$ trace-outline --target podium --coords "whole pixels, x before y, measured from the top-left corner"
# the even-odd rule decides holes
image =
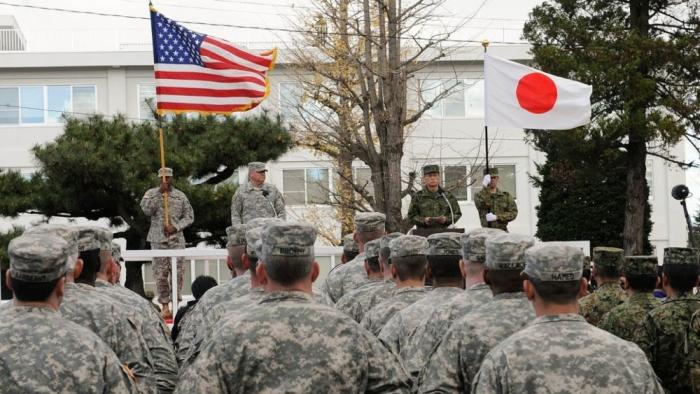
[[[416,228],[412,230],[410,234],[425,237],[427,237],[433,234],[450,232],[451,233],[464,233],[464,228]]]

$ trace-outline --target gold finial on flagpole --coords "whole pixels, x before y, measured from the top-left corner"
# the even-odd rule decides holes
[[[488,39],[483,39],[481,42],[481,44],[484,48],[484,52],[486,52],[487,48],[488,47],[490,43]]]

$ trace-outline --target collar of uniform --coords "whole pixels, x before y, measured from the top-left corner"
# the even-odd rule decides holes
[[[490,291],[490,288],[486,283],[482,282],[471,286],[467,291],[477,291],[489,289]]]
[[[103,279],[97,278],[95,283],[95,287],[111,287],[114,285],[111,283]]]
[[[287,301],[289,300],[294,301],[312,301],[312,295],[301,291],[280,291],[276,292],[272,292],[267,294],[261,299],[260,303],[276,302]]]
[[[622,290],[622,289],[618,283],[611,282],[607,282],[602,284],[596,289],[596,291],[600,291],[604,289],[611,290],[618,290],[616,289]]]
[[[435,294],[442,293],[456,293],[458,292],[462,294],[463,290],[457,287],[451,286],[445,286],[443,287],[434,287],[431,291],[431,293]]]
[[[634,302],[641,301],[652,302],[657,298],[650,292],[635,292],[628,296],[628,302]]]
[[[425,287],[406,287],[402,288],[399,288],[395,290],[394,295],[411,292],[426,292],[426,291]]]
[[[53,315],[60,316],[60,312],[59,312],[52,308],[48,306],[39,306],[33,305],[31,306],[17,305],[13,303],[9,308],[13,309],[19,313],[38,313],[46,315]]]
[[[246,270],[243,275],[237,276],[235,277],[230,279],[229,282],[234,281],[238,279],[239,280],[241,280],[237,278],[249,278],[250,276],[250,270]]]
[[[506,293],[500,293],[493,296],[493,300],[506,299],[516,299],[525,298],[525,293],[523,292],[508,292]]]
[[[686,293],[671,297],[669,297],[663,302],[666,303],[678,301],[689,301],[700,302],[700,295],[696,295],[691,293]]]
[[[259,191],[264,189],[266,184],[266,183],[261,184],[261,186],[259,187],[255,187],[249,180],[247,183],[247,187],[248,191]]]
[[[532,324],[542,324],[554,322],[570,321],[586,323],[587,325],[585,318],[577,313],[570,313],[566,314],[546,315],[538,317],[534,320]]]

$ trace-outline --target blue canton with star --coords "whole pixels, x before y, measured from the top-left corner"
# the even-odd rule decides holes
[[[205,35],[194,32],[167,18],[158,12],[151,11],[151,19],[153,38],[154,59],[156,63],[192,65],[204,66],[199,50]]]

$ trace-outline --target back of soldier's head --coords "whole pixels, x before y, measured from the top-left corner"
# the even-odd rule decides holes
[[[314,246],[316,238],[316,230],[310,224],[283,222],[269,225],[263,229],[261,239],[261,259],[269,280],[283,285],[291,285],[307,278],[311,271],[315,259]]]
[[[623,271],[627,285],[633,290],[638,292],[649,293],[653,291],[656,286],[657,278],[658,260],[656,256],[625,256],[624,261]]]
[[[395,239],[390,242],[392,265],[396,270],[399,281],[417,280],[424,279],[427,265],[427,259],[428,241],[423,237],[412,235],[404,235]]]
[[[343,249],[343,255],[346,262],[348,262],[356,258],[359,254],[359,247],[355,241],[353,234],[348,234],[343,237],[342,243]]]
[[[198,300],[210,289],[217,286],[217,282],[212,276],[201,275],[196,278],[192,283],[191,288],[193,297]]]
[[[693,288],[697,285],[698,279],[698,269],[700,265],[698,251],[698,249],[690,248],[669,247],[664,249],[664,259],[663,272],[668,281],[668,285],[675,291],[681,293],[686,293],[691,292]]]
[[[376,273],[381,271],[379,260],[380,239],[376,239],[368,242],[365,246],[365,260],[371,272]]]
[[[385,235],[385,223],[386,217],[384,214],[377,212],[360,212],[356,214],[354,219],[355,223],[355,233],[357,241],[358,242],[363,244],[372,240],[380,238]]]
[[[226,228],[227,238],[227,248],[228,254],[235,268],[240,269],[244,269],[241,256],[245,253],[246,241],[245,237],[246,227],[244,224],[237,224]]]
[[[59,224],[40,224],[40,225],[28,228],[24,231],[23,235],[50,234],[64,239],[69,245],[70,252],[67,261],[67,269],[70,273],[74,270],[79,254],[79,244],[80,234],[77,228],[74,226]]]
[[[499,234],[492,234],[486,237],[484,241],[485,249],[485,254],[484,266],[486,270],[486,280],[494,294],[522,291],[522,279],[520,274],[525,267],[525,250],[535,244],[535,240],[532,236],[503,232]]]
[[[543,302],[561,305],[576,303],[581,288],[583,269],[583,252],[579,249],[562,243],[552,242],[543,242],[527,249],[524,254],[526,263],[523,275],[533,286],[537,295]]]
[[[20,301],[29,302],[42,302],[47,300],[55,290],[60,280],[65,277],[67,270],[67,259],[71,252],[71,247],[63,238],[50,234],[32,234],[20,236],[12,240],[8,246],[8,254],[10,261],[10,281],[15,298]]]
[[[380,262],[388,266],[391,262],[391,250],[389,245],[392,240],[397,238],[405,234],[399,232],[395,232],[388,234],[384,235],[380,240]]]
[[[429,245],[427,256],[428,263],[433,279],[438,281],[442,279],[461,279],[461,273],[459,267],[459,262],[461,259],[460,233],[439,233],[431,235],[427,238]]]
[[[80,275],[75,281],[79,283],[94,285],[97,273],[101,268],[105,264],[111,259],[112,247],[112,234],[108,229],[96,226],[77,226],[80,236],[79,243],[80,257],[83,261],[83,268]]]
[[[618,279],[621,275],[624,262],[624,253],[623,249],[611,247],[595,247],[593,250],[593,255],[592,257],[596,274],[599,278],[614,280]]]

